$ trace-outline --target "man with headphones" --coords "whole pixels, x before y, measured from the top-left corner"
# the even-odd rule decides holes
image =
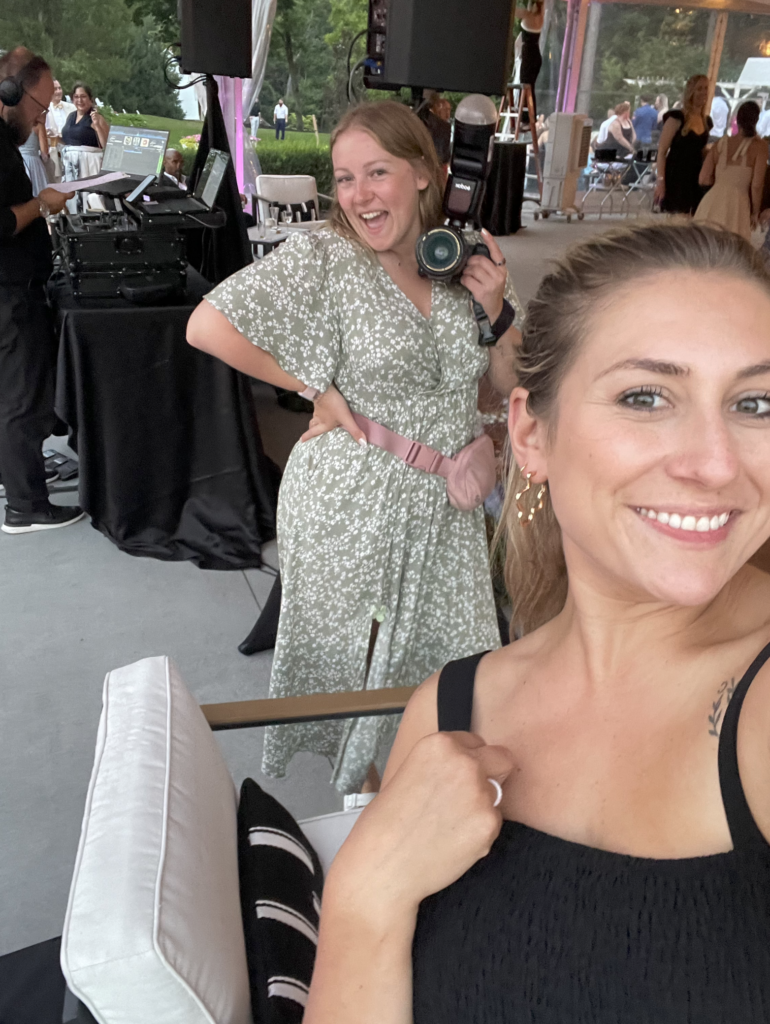
[[[13,535],[67,526],[84,517],[80,507],[54,505],[49,501],[42,445],[56,423],[53,405],[56,343],[44,288],[52,270],[52,249],[46,218],[62,211],[68,196],[47,187],[35,199],[19,148],[25,142],[37,123],[44,123],[54,89],[52,74],[46,62],[21,46],[0,57],[0,477],[5,488],[7,502],[2,531]]]

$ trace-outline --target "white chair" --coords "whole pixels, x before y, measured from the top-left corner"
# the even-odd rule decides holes
[[[237,863],[237,792],[211,730],[402,710],[412,690],[406,689],[242,702],[199,707],[168,658],[155,656],[107,674],[94,762],[62,937],[61,962],[69,990],[64,1020],[95,1021],[99,1024],[252,1024]],[[326,871],[360,813],[365,798],[358,797],[350,810],[301,822]]]
[[[281,213],[291,211],[293,220],[285,227],[297,229],[308,228],[317,224],[321,219],[319,198],[332,202],[331,197],[318,192],[315,178],[310,175],[259,175],[256,179],[256,189],[254,215],[257,222],[264,225],[268,218],[272,218],[282,223]]]

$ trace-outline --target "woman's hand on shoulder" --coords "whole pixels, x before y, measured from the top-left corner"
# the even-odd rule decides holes
[[[394,750],[399,764],[386,772],[384,787],[373,802],[367,806],[336,859],[330,873],[331,892],[348,901],[360,899],[366,906],[391,917],[416,912],[421,900],[451,884],[488,853],[501,828],[502,814],[494,805],[495,789],[488,779],[492,778],[503,784],[513,766],[513,759],[507,748],[487,745],[480,737],[466,732],[434,732],[421,736],[407,752]],[[434,684],[412,698],[424,706],[435,691]],[[422,730],[417,720],[410,723],[406,714],[407,732],[418,733]]]
[[[347,431],[353,439],[364,446],[367,444],[365,435],[354,419],[347,401],[332,383],[328,389],[315,400],[313,416],[310,421],[308,430],[301,436],[300,441],[306,441],[312,438],[331,431],[339,427]]]

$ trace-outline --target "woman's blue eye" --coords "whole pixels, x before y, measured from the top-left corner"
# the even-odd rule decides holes
[[[619,403],[627,408],[636,409],[646,411],[654,411],[660,408],[663,400],[659,389],[649,388],[638,388],[625,393],[619,398]]]
[[[759,418],[770,417],[770,395],[764,394],[743,397],[736,402],[733,408],[739,413]]]

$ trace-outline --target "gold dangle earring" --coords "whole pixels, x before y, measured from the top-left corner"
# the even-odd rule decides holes
[[[515,493],[515,501],[517,509],[517,515],[519,520],[524,525],[530,524],[533,520],[537,512],[543,509],[544,505],[544,500],[547,490],[547,483],[541,484],[535,498],[535,502],[527,512],[522,508],[521,501],[524,495],[530,491],[532,487],[531,480],[532,474],[526,472],[526,465],[523,465],[521,471],[525,478],[525,487]]]

